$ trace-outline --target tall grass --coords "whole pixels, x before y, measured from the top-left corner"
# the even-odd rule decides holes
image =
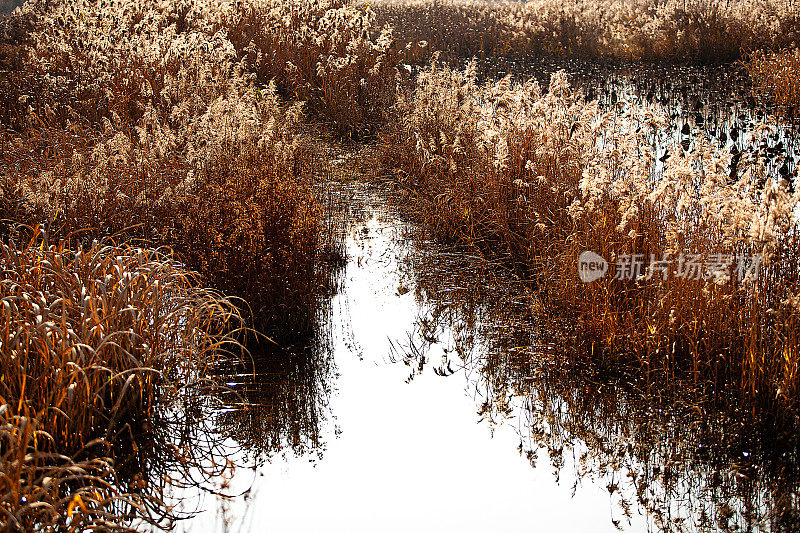
[[[502,258],[528,280],[542,298],[542,320],[557,315],[568,318],[574,330],[572,346],[575,356],[636,364],[644,370],[688,375],[712,388],[734,387],[741,395],[788,415],[797,405],[798,390],[798,239],[792,215],[800,197],[781,179],[766,175],[762,162],[754,156],[734,156],[697,132],[686,150],[676,144],[660,169],[650,147],[665,120],[652,110],[630,106],[604,113],[570,88],[563,72],[554,75],[546,94],[535,83],[517,84],[509,78],[481,86],[476,83],[474,66],[462,73],[434,64],[421,74],[414,94],[401,100],[403,119],[387,137],[383,161],[409,191],[414,207],[436,236]],[[609,275],[585,284],[578,278],[578,256],[592,250],[610,262]],[[737,269],[735,258],[760,254],[764,262],[757,276]],[[628,277],[613,278],[623,271],[622,256],[640,254],[644,268]],[[696,278],[678,276],[679,260],[698,253]],[[666,259],[666,270],[646,269],[652,260]]]
[[[0,237],[5,255],[6,338],[2,342],[2,494],[3,524],[12,530],[136,529],[142,520],[168,529],[175,517],[163,495],[169,486],[220,473],[229,465],[212,432],[203,434],[205,392],[217,388],[211,370],[224,350],[225,333],[244,334],[237,318],[280,340],[313,333],[333,267],[320,259],[337,244],[323,223],[324,205],[317,186],[326,169],[306,131],[306,104],[282,100],[276,84],[258,77],[228,39],[229,28],[220,26],[238,8],[229,2],[86,2],[29,2],[16,16],[0,21],[0,63],[7,72],[0,80]],[[19,223],[45,228],[50,239],[20,227]],[[147,249],[162,246],[174,249],[175,258]],[[106,246],[110,238],[128,245]],[[237,298],[225,301],[215,290]]]
[[[226,97],[229,90],[262,89],[274,81],[283,100],[305,102],[313,116],[328,124],[341,135],[350,136],[374,130],[392,99],[398,59],[413,54],[417,47],[398,48],[390,26],[376,27],[373,12],[367,7],[357,7],[344,0],[312,0],[235,2],[228,0],[141,2],[122,0],[107,3],[84,0],[77,2],[29,2],[6,26],[28,21],[31,29],[24,35],[8,34],[17,46],[12,55],[20,58],[11,74],[15,81],[7,86],[7,122],[18,128],[32,112],[49,126],[61,126],[69,122],[103,127],[104,119],[136,127],[135,122],[148,115],[173,128],[180,143],[180,129],[218,97]]]
[[[262,83],[274,79],[282,94],[305,101],[313,114],[330,123],[340,135],[354,137],[372,133],[383,121],[383,112],[393,103],[395,78],[399,59],[412,55],[418,49],[414,44],[402,49],[397,47],[392,28],[388,25],[376,25],[374,11],[367,5],[356,5],[344,0],[304,1],[294,0],[290,2],[273,1],[245,3],[224,22],[233,45]]]
[[[269,332],[301,333],[310,331],[326,274],[318,259],[327,244],[321,222],[323,207],[313,185],[326,171],[306,132],[307,105],[281,101],[277,85],[266,79],[262,86],[247,59],[240,56],[230,39],[238,7],[227,2],[202,3],[125,3],[110,5],[99,2],[31,3],[8,24],[28,24],[26,32],[10,32],[0,58],[13,67],[2,116],[6,130],[0,134],[0,218],[30,224],[47,223],[51,231],[92,239],[110,235],[170,246],[212,286],[247,301],[253,326]]]
[[[748,58],[745,64],[756,91],[764,98],[776,105],[780,113],[790,118],[794,118],[800,115],[800,50],[796,48],[777,52],[756,51]]]
[[[161,498],[167,482],[155,464],[159,457],[168,456],[173,468],[207,467],[202,446],[176,447],[173,423],[205,392],[216,387],[207,377],[208,368],[227,355],[224,333],[240,323],[236,308],[214,291],[198,288],[196,278],[163,252],[99,243],[75,250],[66,248],[66,241],[49,242],[47,235],[34,230],[31,239],[12,244],[0,243],[0,300],[2,307],[0,322],[0,495],[4,527],[9,531],[82,530],[86,529],[125,530],[133,519],[167,525],[172,513]]]
[[[391,0],[375,4],[378,23],[391,23],[401,41],[428,41],[432,50],[440,50],[456,57],[503,57],[522,60],[528,55],[606,59],[620,59],[714,61],[738,59],[744,51],[785,46],[798,41],[798,9],[789,2],[766,0],[661,0],[657,1],[641,0],[609,1],[603,0],[531,0],[527,2],[485,1],[441,1]]]
[[[189,267],[198,271],[208,283],[233,296],[244,298],[250,306],[244,312],[260,330],[268,330],[280,324],[286,331],[308,331],[314,319],[317,298],[325,275],[316,265],[325,243],[321,230],[322,207],[313,188],[314,176],[310,149],[298,140],[295,154],[281,162],[274,153],[252,147],[237,154],[202,158],[207,167],[194,176],[195,166],[169,159],[151,163],[134,153],[127,163],[118,155],[93,161],[92,154],[81,157],[82,138],[47,130],[4,142],[3,164],[19,170],[4,175],[1,182],[0,217],[30,224],[44,221],[52,231],[72,235],[74,242],[113,235],[121,239],[139,239],[173,247]],[[52,150],[52,160],[28,149],[43,135]],[[120,140],[120,134],[94,146],[94,153]]]

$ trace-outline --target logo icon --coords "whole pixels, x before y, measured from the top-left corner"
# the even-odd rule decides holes
[[[583,251],[578,258],[578,275],[582,282],[589,283],[599,279],[604,276],[608,269],[608,263],[603,257],[591,251]]]

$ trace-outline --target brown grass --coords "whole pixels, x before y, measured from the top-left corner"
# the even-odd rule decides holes
[[[240,323],[234,306],[213,291],[197,288],[197,279],[163,252],[97,243],[74,252],[62,241],[49,243],[47,235],[34,230],[32,238],[15,245],[0,243],[0,298],[3,308],[0,320],[0,495],[0,511],[7,531],[104,529],[125,530],[132,519],[167,525],[172,514],[162,499],[168,479],[161,477],[157,461],[168,457],[173,469],[206,468],[203,446],[177,447],[174,423],[202,393],[215,387],[206,377],[209,367],[226,355],[225,332]]]
[[[307,102],[311,113],[331,125],[343,137],[360,137],[371,134],[383,123],[385,110],[393,103],[395,77],[399,60],[409,55],[415,47],[404,49],[398,48],[390,28],[374,24],[374,14],[368,6],[355,6],[347,0],[312,2],[294,0],[290,2],[272,2],[270,10],[257,3],[243,7],[228,20],[230,38],[238,53],[247,60],[261,83],[275,79],[282,95]]]
[[[240,315],[260,332],[285,340],[314,333],[321,299],[328,293],[332,264],[321,260],[335,245],[336,234],[323,225],[324,206],[317,182],[326,172],[305,131],[304,105],[283,105],[273,84],[258,85],[239,63],[232,46],[207,33],[206,6],[198,8],[191,24],[185,20],[189,11],[150,11],[158,26],[173,24],[177,33],[158,32],[143,39],[140,23],[148,5],[127,12],[112,50],[96,31],[102,21],[119,17],[98,4],[73,13],[69,5],[31,5],[33,10],[3,21],[0,36],[0,93],[0,241],[6,254],[2,290],[6,306],[0,386],[0,450],[3,524],[8,530],[128,530],[145,521],[168,529],[176,515],[163,496],[171,484],[210,481],[229,464],[202,415],[207,392],[218,388],[210,375],[228,333],[241,340]],[[232,303],[211,290],[196,289],[200,281],[236,299]],[[174,250],[174,258],[147,249],[164,245]],[[44,226],[52,244],[42,234],[18,225]],[[129,245],[105,248],[109,238]],[[46,44],[32,45],[45,34]],[[148,56],[149,45],[160,52]]]
[[[219,14],[212,2],[182,10],[176,5],[163,12],[145,4],[127,14],[117,37],[119,48],[111,50],[99,35],[85,37],[115,15],[98,4],[74,14],[68,6],[39,7],[4,22],[0,59],[11,75],[0,79],[5,104],[0,112],[5,131],[0,131],[0,218],[33,225],[45,222],[51,232],[86,239],[114,236],[119,239],[141,239],[173,249],[212,286],[248,302],[242,310],[257,328],[272,334],[303,334],[312,330],[318,300],[328,277],[327,266],[318,261],[324,248],[333,246],[322,226],[323,205],[314,184],[327,172],[306,132],[306,110],[330,109],[342,134],[363,127],[369,130],[381,114],[393,71],[392,40],[388,37],[375,44],[368,13],[340,4],[272,5],[295,18],[292,23],[277,19],[268,2]],[[360,41],[356,62],[345,69],[333,69],[324,76],[301,71],[311,78],[289,78],[250,57],[253,47],[237,50],[252,38],[263,47],[256,56],[292,60],[311,69],[322,54],[344,54],[346,44],[329,43],[313,48],[293,31],[306,20],[319,22],[333,18],[346,30],[348,21],[360,21],[370,39]],[[153,24],[176,30],[145,37],[139,25],[144,15],[155,17]],[[290,99],[309,98],[309,104],[286,105],[279,99],[272,75]],[[31,36],[47,34],[47,45],[33,46]],[[365,77],[369,84],[354,90],[355,76]],[[144,45],[166,52],[153,55],[141,51]],[[231,41],[219,40],[217,29],[228,31]],[[97,57],[107,57],[111,67],[100,65]],[[361,38],[350,28],[347,39]],[[322,101],[319,83],[327,87]]]
[[[800,53],[796,48],[779,52],[773,52],[755,51],[747,60],[745,64],[754,85],[755,90],[759,95],[777,106],[778,112],[790,118],[800,116]]]
[[[79,176],[88,171],[64,156],[91,143],[55,130],[34,131],[27,139],[5,139],[1,165],[17,170],[4,175],[1,185],[0,218],[33,224],[42,221],[61,235],[74,234],[75,241],[110,236],[141,239],[174,248],[188,266],[202,274],[206,282],[228,294],[245,299],[252,309],[253,324],[265,331],[280,324],[285,332],[310,330],[322,278],[316,264],[323,245],[321,232],[322,209],[313,190],[312,152],[299,149],[290,167],[279,163],[267,153],[252,150],[230,159],[221,158],[210,165],[206,174],[195,179],[189,188],[181,177],[192,169],[178,161],[163,161],[151,169],[122,164],[111,166],[102,185]],[[61,169],[41,181],[41,168]],[[47,146],[45,157],[30,148],[38,143]]]

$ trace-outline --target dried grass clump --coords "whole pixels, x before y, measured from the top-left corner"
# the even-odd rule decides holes
[[[0,243],[0,305],[0,513],[4,531],[128,530],[132,520],[167,526],[172,516],[162,497],[169,482],[158,462],[167,459],[173,472],[187,472],[194,467],[206,468],[203,446],[178,446],[183,413],[215,385],[207,377],[209,367],[225,357],[225,332],[240,322],[234,306],[213,291],[197,288],[196,278],[162,252],[101,244],[74,251],[36,231],[30,240],[20,244]]]
[[[247,302],[254,318],[253,325],[261,331],[285,336],[310,333],[316,324],[316,313],[321,296],[325,293],[328,280],[327,263],[321,262],[321,253],[332,243],[323,226],[324,208],[310,179],[288,179],[263,153],[253,152],[235,161],[223,161],[211,168],[210,175],[215,178],[203,184],[203,188],[179,201],[180,209],[175,246],[180,249],[188,264],[202,272],[214,287],[224,287],[227,294],[241,297]]]
[[[798,8],[791,3],[768,0],[660,0],[655,2],[648,0],[532,0],[522,3],[484,0],[432,2],[412,0],[394,0],[376,4],[378,21],[392,24],[400,40],[408,41],[428,40],[434,50],[442,50],[460,57],[489,56],[522,59],[531,54],[556,56],[626,59],[715,61],[736,59],[745,51],[787,45],[798,41]]]
[[[503,257],[534,285],[544,300],[543,317],[561,314],[575,322],[575,354],[591,354],[594,358],[633,362],[648,370],[683,371],[719,386],[734,385],[743,395],[794,406],[798,400],[798,276],[795,267],[800,250],[793,215],[800,197],[785,181],[766,175],[762,161],[754,156],[729,154],[698,133],[687,151],[677,144],[660,170],[650,145],[666,121],[652,110],[630,106],[604,113],[570,88],[562,71],[554,75],[546,94],[534,83],[517,84],[509,78],[480,86],[476,83],[474,66],[462,73],[433,64],[422,73],[414,95],[400,100],[402,120],[387,140],[383,161],[409,190],[416,208],[437,236]],[[627,279],[614,280],[615,264],[623,254],[640,254],[643,261],[670,259],[670,275],[644,269]],[[609,275],[591,284],[578,280],[577,257],[585,249],[596,252],[612,263]],[[699,280],[679,278],[674,273],[680,255],[701,254]],[[739,255],[762,254],[763,262],[758,277],[736,268]]]
[[[771,52],[757,51],[748,58],[746,66],[756,91],[761,96],[775,104],[780,112],[790,118],[800,115],[800,49],[796,48],[779,52]]]

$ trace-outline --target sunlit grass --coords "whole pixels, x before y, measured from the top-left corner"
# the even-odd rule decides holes
[[[428,41],[431,50],[439,50],[458,58],[494,58],[503,57],[523,60],[528,56],[576,57],[600,59],[692,61],[731,61],[750,50],[787,45],[798,40],[798,10],[789,3],[766,0],[663,0],[659,1],[639,0],[532,0],[524,2],[454,0],[434,2],[411,0],[391,0],[374,4],[379,22],[393,24],[399,39],[407,41]]]
[[[166,480],[140,468],[148,463],[153,468],[159,448],[165,448],[175,464],[187,468],[204,459],[202,447],[174,448],[171,419],[214,385],[205,377],[208,369],[236,344],[225,340],[225,334],[241,324],[235,306],[212,290],[198,288],[196,278],[163,252],[99,243],[75,250],[67,249],[65,241],[49,242],[47,235],[37,231],[17,244],[0,243],[0,303],[0,424],[0,508],[11,531],[97,528],[124,529],[132,518],[159,523],[171,515],[162,498]]]
[[[113,235],[118,239],[136,239],[172,247],[189,267],[198,271],[208,283],[227,294],[242,297],[250,308],[242,310],[263,331],[279,325],[285,330],[308,331],[313,321],[317,297],[326,274],[314,266],[325,243],[322,225],[322,206],[313,186],[321,167],[308,140],[291,132],[298,124],[291,108],[284,111],[265,90],[261,105],[270,99],[265,111],[271,119],[270,142],[246,139],[234,144],[236,132],[232,127],[213,132],[202,124],[196,128],[208,136],[195,163],[171,154],[152,158],[141,145],[131,141],[123,132],[96,133],[90,130],[76,129],[70,134],[59,130],[32,127],[23,135],[5,135],[0,141],[4,147],[0,162],[9,172],[0,177],[0,218],[29,224],[46,223],[52,232],[71,236],[76,242]],[[42,151],[30,149],[36,145],[47,147]]]

